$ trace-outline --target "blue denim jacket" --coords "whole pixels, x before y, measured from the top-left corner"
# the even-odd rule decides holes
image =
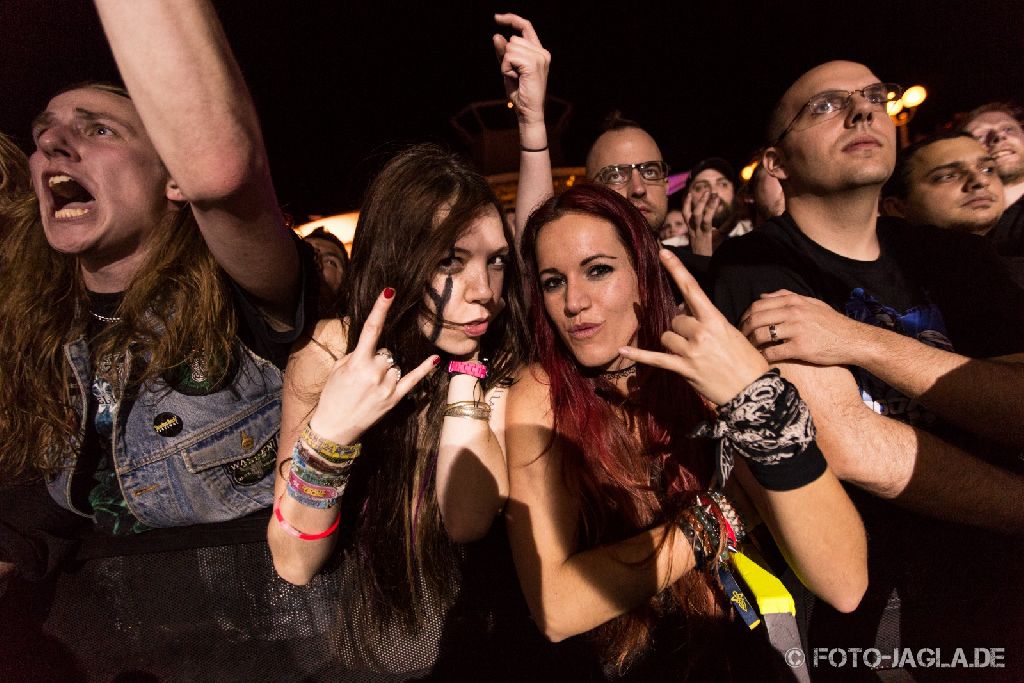
[[[277,440],[280,424],[281,370],[240,344],[239,363],[232,382],[208,395],[187,395],[174,391],[161,382],[152,387],[142,386],[131,401],[119,403],[113,428],[113,461],[123,495],[133,515],[150,527],[168,527],[224,521],[245,515],[272,504]],[[63,351],[72,370],[80,399],[76,408],[83,437],[92,375],[89,350],[83,338],[66,344]],[[62,507],[89,517],[87,512],[76,509],[71,500],[71,483],[79,453],[73,453],[55,479],[48,483],[50,494]]]

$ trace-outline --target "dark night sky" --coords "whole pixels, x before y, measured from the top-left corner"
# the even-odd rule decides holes
[[[826,59],[845,58],[866,62],[883,80],[925,85],[931,94],[913,122],[914,131],[931,130],[955,113],[992,99],[1024,100],[1024,4],[1018,0],[978,2],[915,1],[696,3],[445,2],[433,3],[220,0],[216,4],[260,111],[280,200],[296,216],[355,208],[369,176],[398,145],[431,138],[460,146],[448,120],[470,101],[504,97],[490,41],[493,11],[517,11],[532,19],[553,60],[548,92],[572,102],[575,110],[563,140],[566,165],[580,165],[599,121],[613,108],[645,124],[657,138],[668,161],[680,171],[706,155],[719,154],[739,163],[760,144],[765,115],[786,85],[803,70]],[[0,128],[26,146],[29,121],[58,87],[83,80],[117,78],[92,5],[81,0],[0,0],[0,82],[4,83]]]

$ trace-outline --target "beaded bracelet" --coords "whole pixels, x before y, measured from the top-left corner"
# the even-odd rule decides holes
[[[682,512],[677,524],[689,542],[693,551],[695,560],[695,569],[714,573],[722,563],[728,561],[729,551],[735,548],[735,543],[729,544],[736,536],[743,537],[742,526],[739,535],[731,526],[714,497],[708,494],[697,497],[693,504]],[[719,498],[728,504],[727,498],[718,493]]]
[[[461,401],[459,402],[447,404],[444,415],[446,417],[464,417],[486,421],[490,419],[491,415],[491,407],[489,404],[477,401]]]
[[[684,512],[683,517],[679,520],[677,524],[690,545],[694,556],[696,571],[704,571],[705,559],[702,544],[691,520],[687,519],[687,513]]]
[[[284,519],[280,509],[280,505],[283,494],[276,499],[273,512],[278,525],[287,533],[299,539],[308,541],[319,540],[328,537],[336,531],[340,523],[340,511],[332,525],[325,531],[313,534],[304,532],[294,527]]]

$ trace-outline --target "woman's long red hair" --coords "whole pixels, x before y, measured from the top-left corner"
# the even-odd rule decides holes
[[[580,367],[569,349],[562,341],[545,311],[538,273],[536,248],[539,232],[552,221],[574,214],[594,216],[612,223],[632,262],[638,278],[638,347],[661,350],[660,336],[669,328],[676,309],[667,278],[658,258],[659,247],[643,215],[623,197],[598,185],[579,185],[541,205],[530,217],[521,242],[531,327],[535,346],[535,358],[549,378],[555,432],[562,448],[562,471],[566,486],[580,503],[579,550],[619,540],[654,525],[675,519],[696,493],[707,488],[713,466],[707,443],[688,437],[697,424],[711,414],[700,397],[680,376],[669,372],[641,368],[638,374],[639,391],[623,404],[606,381]],[[692,576],[663,595],[652,598],[650,603],[604,625],[596,634],[608,658],[622,665],[630,655],[646,645],[667,597],[686,612],[708,612],[707,591],[698,589]]]

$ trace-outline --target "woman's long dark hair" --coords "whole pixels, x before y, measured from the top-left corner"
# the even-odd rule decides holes
[[[398,154],[381,171],[367,192],[355,234],[343,299],[347,302],[349,348],[355,347],[367,315],[385,286],[397,290],[378,343],[391,351],[401,367],[408,370],[438,350],[421,332],[420,317],[433,318],[433,311],[426,306],[426,295],[443,259],[449,256],[457,240],[484,211],[493,210],[502,217],[501,206],[484,178],[459,157],[433,144],[420,144]],[[368,603],[379,606],[375,614],[385,622],[398,621],[411,629],[420,626],[422,591],[429,591],[432,598],[450,599],[455,548],[442,524],[436,498],[434,470],[448,387],[447,373],[437,370],[420,383],[412,393],[363,436],[365,469],[352,479],[363,478],[360,494],[359,528],[355,530],[356,554],[363,564],[361,580]],[[526,322],[519,263],[508,226],[502,220],[506,240],[512,249],[505,268],[503,297],[506,305],[481,341],[481,357],[490,358],[490,373],[484,384],[484,390],[509,378],[526,356]]]
[[[712,463],[706,445],[687,437],[697,424],[711,414],[701,398],[680,376],[669,372],[640,370],[638,393],[617,409],[610,402],[614,396],[607,382],[581,369],[569,348],[563,343],[545,311],[538,273],[537,241],[540,231],[554,220],[578,214],[600,218],[613,225],[637,275],[639,297],[637,345],[641,348],[661,349],[660,336],[669,328],[675,307],[666,274],[658,260],[658,246],[643,215],[620,195],[600,186],[584,183],[541,205],[529,218],[521,244],[536,359],[549,377],[555,432],[563,448],[562,471],[566,487],[580,502],[579,536],[580,550],[623,539],[656,524],[673,520],[709,482]],[[705,614],[714,610],[705,581],[692,572],[662,594],[594,631],[606,659],[621,665],[648,645],[656,622],[668,602],[690,613]]]

